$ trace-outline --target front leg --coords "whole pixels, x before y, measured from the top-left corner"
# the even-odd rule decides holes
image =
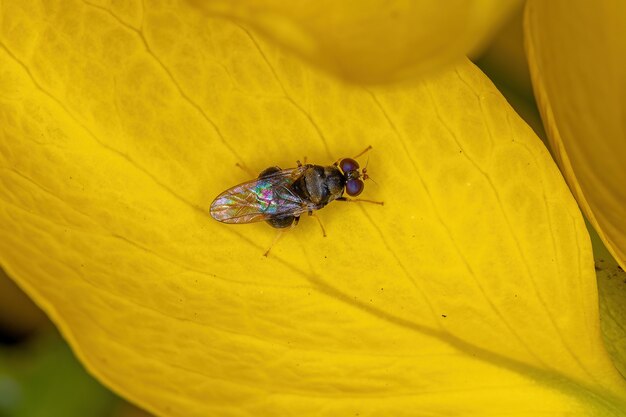
[[[350,198],[343,197],[339,197],[335,199],[336,201],[351,202],[363,202],[375,204],[380,205],[384,205],[384,201],[376,201],[364,199],[354,198],[348,199]]]

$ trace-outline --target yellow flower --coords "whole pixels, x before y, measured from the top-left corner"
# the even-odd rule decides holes
[[[599,286],[602,291],[603,330],[619,370],[626,371],[626,349],[624,327],[626,312],[623,308],[623,298],[626,294],[621,284],[626,266],[626,172],[624,161],[626,157],[626,133],[624,129],[624,85],[626,63],[624,55],[626,45],[622,23],[626,17],[626,5],[617,1],[603,1],[590,8],[587,3],[557,1],[551,2],[529,1],[526,11],[525,29],[527,50],[535,91],[553,153],[581,208],[616,261],[614,265],[609,253],[597,253]]]
[[[626,406],[626,387],[605,352],[599,332],[596,289],[590,244],[580,212],[546,149],[482,73],[466,60],[436,75],[400,85],[372,87],[349,84],[301,62],[267,40],[254,27],[177,2],[107,3],[65,1],[53,3],[3,2],[0,18],[0,231],[0,263],[55,321],[87,367],[111,388],[162,416],[537,415],[619,415]],[[230,226],[215,222],[207,213],[211,200],[223,189],[250,178],[236,163],[257,171],[275,165],[289,167],[306,155],[311,163],[327,164],[371,146],[368,170],[377,183],[367,183],[363,198],[385,201],[385,206],[334,203],[319,212],[329,237],[323,238],[315,221],[305,218],[274,247],[269,258],[261,256],[276,233],[265,224]],[[397,61],[361,78],[403,71]]]
[[[187,0],[212,16],[224,16],[251,27],[305,59],[350,81],[381,82],[410,78],[439,69],[443,66],[461,60],[466,54],[478,51],[489,38],[520,4],[522,0],[451,0],[443,4],[436,1],[391,0],[347,0],[343,1],[323,0],[319,1],[297,0],[246,0],[240,1],[218,0]]]
[[[622,267],[626,268],[626,139],[624,104],[626,72],[626,27],[622,24],[626,16],[626,4],[620,1],[605,0],[591,8],[587,2],[551,1],[530,1],[527,8],[526,31],[528,54],[536,93],[552,147],[561,168],[584,213],[599,233],[607,247]]]

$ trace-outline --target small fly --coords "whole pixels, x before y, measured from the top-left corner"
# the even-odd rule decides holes
[[[367,167],[361,169],[359,164],[355,159],[371,149],[371,145],[354,158],[342,158],[330,166],[297,163],[296,168],[282,169],[275,166],[263,170],[256,179],[235,186],[223,192],[215,198],[210,207],[210,213],[213,218],[224,223],[235,224],[265,221],[274,228],[282,229],[295,226],[304,213],[311,215],[333,201],[360,201],[383,205],[383,202],[348,198],[344,196],[357,197],[364,190],[364,180],[368,180]]]

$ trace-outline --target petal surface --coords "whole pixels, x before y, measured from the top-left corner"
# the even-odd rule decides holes
[[[626,17],[626,2],[604,0],[589,8],[589,3],[581,1],[557,1],[545,2],[532,0],[527,3],[525,31],[527,49],[534,87],[551,145],[562,171],[585,214],[598,232],[609,250],[622,267],[626,267],[626,173],[624,162],[626,158],[626,104],[626,26],[622,25]]]
[[[477,51],[520,5],[520,0],[450,0],[443,6],[441,2],[429,0],[352,0],[339,2],[330,0],[317,1],[299,0],[294,1],[268,0],[258,1],[188,0],[211,16],[221,15],[255,28],[264,35],[305,59],[348,80],[359,82],[378,83],[410,78],[427,73],[460,60],[466,55]]]
[[[55,2],[2,2],[0,36],[0,263],[55,321],[89,370],[118,392],[162,416],[279,416],[552,415],[623,415],[626,393],[623,381],[610,362],[601,342],[591,247],[577,206],[545,148],[479,70],[468,62],[419,84],[367,89],[347,84],[303,65],[246,28],[221,18],[210,19],[181,2],[97,3],[61,1]],[[324,239],[315,221],[306,217],[273,248],[269,258],[262,256],[277,232],[263,224],[223,225],[207,214],[212,199],[224,189],[251,178],[236,163],[257,172],[269,166],[292,167],[296,158],[324,164],[355,154],[371,143],[368,171],[377,183],[368,182],[362,198],[385,201],[385,206],[334,203],[318,213],[329,236]]]
[[[601,324],[602,333],[608,350],[615,365],[622,375],[626,375],[626,329],[624,325],[626,321],[626,307],[623,302],[626,295],[626,273],[613,258],[594,229],[589,226],[594,254],[596,275],[598,283]]]

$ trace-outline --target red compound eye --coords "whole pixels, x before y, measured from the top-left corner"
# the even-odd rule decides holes
[[[339,165],[344,174],[351,171],[358,171],[360,167],[358,163],[358,162],[353,159],[349,158],[345,158],[343,159],[342,159]]]
[[[364,188],[364,184],[362,180],[358,179],[351,179],[346,182],[346,192],[349,196],[354,197],[358,196],[363,190]]]

